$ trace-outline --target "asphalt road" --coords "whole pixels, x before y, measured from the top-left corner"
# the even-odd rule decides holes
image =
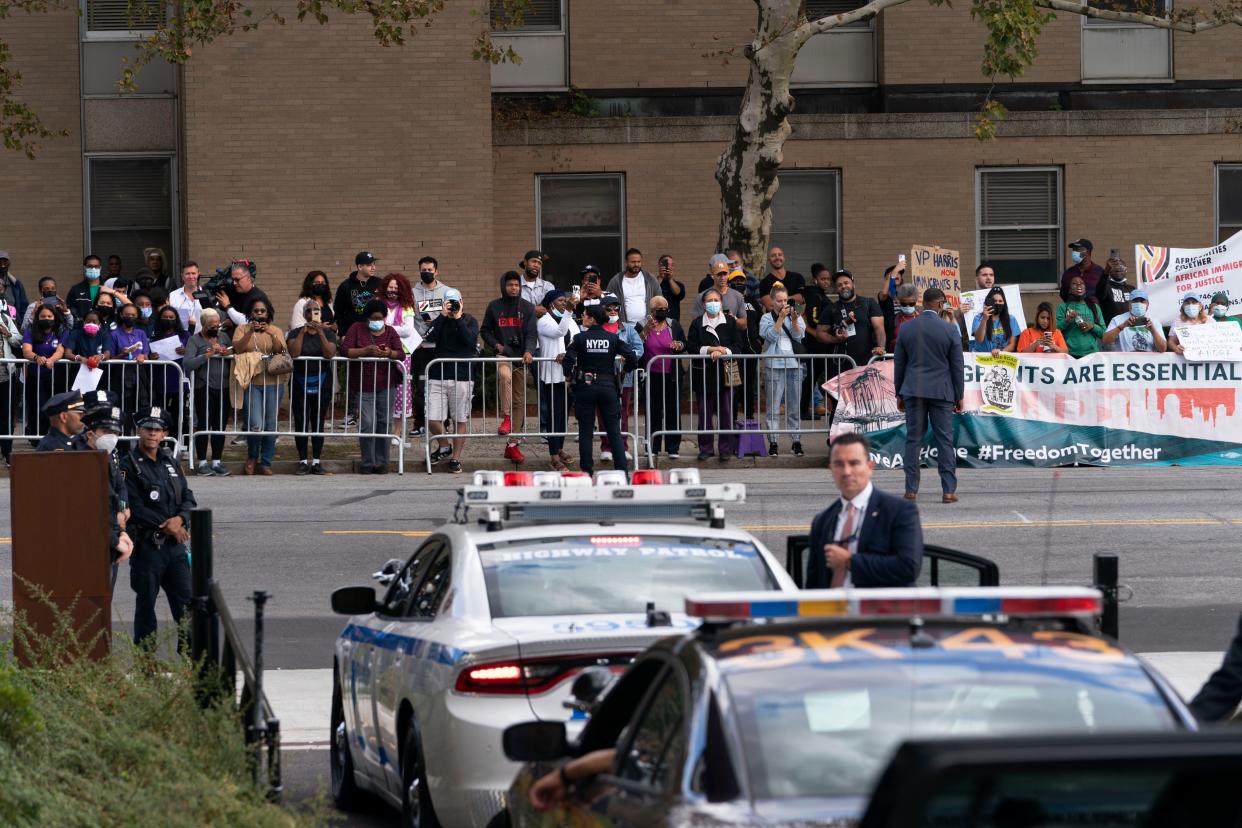
[[[940,504],[934,473],[924,472],[925,496],[919,504],[927,541],[989,557],[1000,566],[1002,585],[1090,584],[1094,552],[1118,553],[1123,582],[1134,590],[1121,615],[1121,640],[1136,652],[1221,651],[1227,646],[1242,608],[1242,572],[1236,564],[1236,532],[1242,531],[1242,490],[1235,470],[1170,468],[1084,469],[1052,470],[965,470],[960,473],[959,504]],[[328,597],[336,586],[369,583],[368,575],[390,557],[406,558],[424,535],[447,520],[464,476],[411,474],[381,478],[354,476],[191,479],[201,505],[215,510],[215,570],[237,618],[253,616],[247,597],[256,588],[270,592],[265,650],[268,668],[329,668],[333,641],[343,622],[329,611]],[[834,494],[827,470],[759,470],[705,470],[705,481],[742,481],[748,485],[748,503],[730,510],[729,521],[747,527],[782,558],[786,536],[803,530]],[[324,751],[302,751],[286,758],[290,793],[305,798],[325,779],[327,755]],[[114,608],[114,629],[129,629],[133,604],[123,569]],[[0,601],[11,601],[11,546],[0,544]],[[900,473],[876,472],[878,487],[901,492]],[[382,810],[350,819],[350,825],[385,824],[388,816]],[[10,514],[0,514],[0,536],[10,536]],[[8,499],[8,480],[2,480],[0,497]]]

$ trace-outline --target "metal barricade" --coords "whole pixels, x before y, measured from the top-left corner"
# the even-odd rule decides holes
[[[293,373],[275,377],[275,382],[247,383],[243,388],[236,375],[237,358],[251,363],[246,354],[209,356],[207,362],[191,374],[193,421],[190,459],[192,466],[202,457],[207,438],[277,439],[289,437],[308,440],[308,457],[318,457],[318,441],[342,438],[391,442],[396,448],[398,474],[404,474],[405,437],[408,425],[409,378],[402,361],[383,358],[296,357]],[[242,367],[261,379],[268,376],[265,367],[270,357],[260,356],[257,364]],[[247,451],[258,450],[260,461],[274,453],[274,444],[261,444]],[[365,450],[380,453],[373,444]]]
[[[568,429],[573,410],[571,382],[560,383],[559,398],[550,399],[551,390],[541,392],[541,386],[554,384],[541,382],[538,378],[540,364],[556,362],[554,358],[536,357],[527,365],[521,358],[501,357],[476,357],[472,358],[434,358],[427,363],[426,372],[418,379],[424,386],[424,412],[428,430],[423,442],[427,473],[432,473],[433,444],[447,444],[454,439],[504,438],[511,441],[549,437],[576,438],[579,431]],[[632,442],[636,469],[639,465],[642,452],[641,430],[639,426],[639,391],[644,371],[637,370],[631,373],[634,381],[630,396],[630,405],[622,409],[627,419],[633,418],[627,429],[624,419],[621,434]],[[433,405],[439,406],[442,401],[448,408],[444,434],[434,435],[430,431]],[[461,424],[453,418],[456,411],[466,410],[456,394],[470,395],[469,417],[464,431],[456,430]],[[441,376],[470,375],[472,386],[468,388],[451,380],[429,379],[434,374]],[[551,421],[557,408],[564,411],[565,429],[551,429]],[[510,429],[502,433],[500,428],[507,414]],[[605,436],[597,420],[594,438]],[[610,451],[626,451],[625,447],[609,446]],[[530,399],[534,395],[534,411],[532,415]],[[447,383],[433,388],[430,382]],[[447,428],[450,420],[454,428]]]
[[[805,354],[792,355],[734,354],[713,361],[710,356],[698,354],[673,354],[654,356],[647,364],[646,410],[648,462],[654,466],[657,442],[671,436],[741,437],[756,433],[769,442],[777,434],[801,435],[830,432],[830,416],[819,413],[803,395],[830,377],[857,367],[852,358],[842,354]],[[798,362],[798,367],[768,368],[773,360]],[[733,441],[721,440],[720,455],[734,452]],[[730,386],[724,365],[732,362],[737,372]],[[692,417],[694,427],[686,428],[684,417]],[[809,408],[810,419],[801,417],[803,407]],[[669,372],[659,370],[664,363],[673,366]],[[665,377],[671,373],[671,394]],[[709,453],[700,442],[700,454]],[[683,366],[689,370],[689,377],[683,376]]]

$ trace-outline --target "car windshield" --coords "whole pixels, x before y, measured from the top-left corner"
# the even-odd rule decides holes
[[[754,543],[735,540],[646,535],[642,536],[550,538],[480,549],[492,617],[642,613],[651,601],[659,611],[681,612],[688,592],[762,590],[777,588],[775,581]]]
[[[1023,651],[959,653],[907,650],[903,657],[841,658],[828,649],[824,660],[809,658],[789,666],[789,649],[766,653],[769,666],[726,672],[726,680],[736,711],[756,799],[799,797],[866,797],[901,742],[909,738],[1169,730],[1178,725],[1156,688],[1132,659],[1093,662],[1031,646]]]

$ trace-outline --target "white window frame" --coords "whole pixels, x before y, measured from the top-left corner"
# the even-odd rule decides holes
[[[975,259],[976,265],[982,263],[982,236],[986,231],[1020,229],[1041,230],[1056,229],[1057,239],[1053,249],[1059,252],[1065,248],[1064,168],[1056,165],[1032,165],[1030,166],[976,166],[975,171],[975,210],[976,240]],[[1056,176],[1056,198],[1057,220],[1055,225],[1045,224],[984,226],[982,219],[982,181],[985,174],[1004,173],[1009,172],[1053,172]],[[1054,270],[1054,274],[1051,282],[1018,283],[1020,289],[1034,291],[1045,291],[1059,288],[1059,276]]]
[[[1084,28],[1153,28],[1144,24],[1131,22],[1115,21],[1084,16],[1082,18],[1082,24]],[[1107,8],[1107,5],[1103,6],[1099,6],[1100,0],[1081,0],[1081,5],[1085,6],[1096,5],[1097,8]],[[1164,6],[1166,10],[1172,5],[1172,0],[1164,0]]]
[[[835,200],[835,222],[834,235],[835,243],[834,247],[835,263],[833,269],[838,269],[843,266],[842,220],[842,179],[843,173],[841,168],[827,167],[823,168],[791,168],[779,170],[777,174],[778,180],[782,177],[790,178],[795,177],[803,177],[807,178],[833,176],[832,196]],[[779,189],[775,198],[779,198]]]
[[[181,234],[179,177],[176,151],[137,152],[107,152],[83,153],[83,213],[84,221],[83,250],[92,251],[91,183],[90,166],[93,161],[163,159],[167,159],[170,166],[170,213],[172,248],[164,252],[169,260],[166,264],[181,261]],[[107,256],[108,254],[95,251],[96,255]]]
[[[1139,23],[1106,20],[1084,16],[1081,21],[1080,46],[1080,67],[1086,62],[1087,30],[1116,30],[1121,29],[1152,30],[1162,32],[1165,38],[1165,46],[1168,55],[1169,73],[1168,78],[1137,78],[1130,80],[1123,78],[1097,79],[1093,78],[1080,78],[1083,85],[1100,85],[1104,86],[1131,83],[1154,84],[1170,84],[1176,81],[1175,58],[1173,46],[1172,32],[1166,29],[1162,30]],[[1101,0],[1081,0],[1081,5],[1087,6],[1094,2],[1098,4]],[[1165,9],[1171,9],[1173,0],[1163,0]]]
[[[80,35],[82,41],[135,41],[149,35],[155,29],[101,31],[93,31],[88,28],[89,12],[88,6],[91,0],[80,0]],[[172,15],[174,10],[171,4],[166,8],[166,15]]]
[[[544,250],[544,235],[542,225],[542,180],[547,179],[567,180],[572,179],[617,179],[620,183],[619,197],[620,201],[620,244],[619,248],[622,253],[621,265],[624,265],[624,252],[628,247],[627,237],[628,231],[627,196],[626,177],[624,172],[594,172],[590,173],[536,173],[535,178],[535,237],[538,241],[537,249]],[[605,284],[610,275],[600,274]]]
[[[1221,193],[1220,174],[1222,169],[1242,171],[1242,162],[1219,162],[1214,165],[1214,183],[1213,190],[1214,204],[1213,214],[1214,218],[1213,237],[1217,242],[1222,241],[1221,234],[1222,219],[1221,212]]]

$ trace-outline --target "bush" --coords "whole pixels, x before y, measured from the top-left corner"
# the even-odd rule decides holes
[[[10,646],[0,657],[0,825],[111,826],[296,826],[310,823],[310,817],[296,815],[264,800],[264,791],[255,787],[239,716],[227,700],[203,709],[196,700],[195,667],[185,658],[158,661],[119,635],[114,638],[111,656],[96,663],[76,656],[88,649],[62,628],[52,640],[34,635],[18,620],[8,625],[23,653],[31,653],[33,666],[16,667]]]

